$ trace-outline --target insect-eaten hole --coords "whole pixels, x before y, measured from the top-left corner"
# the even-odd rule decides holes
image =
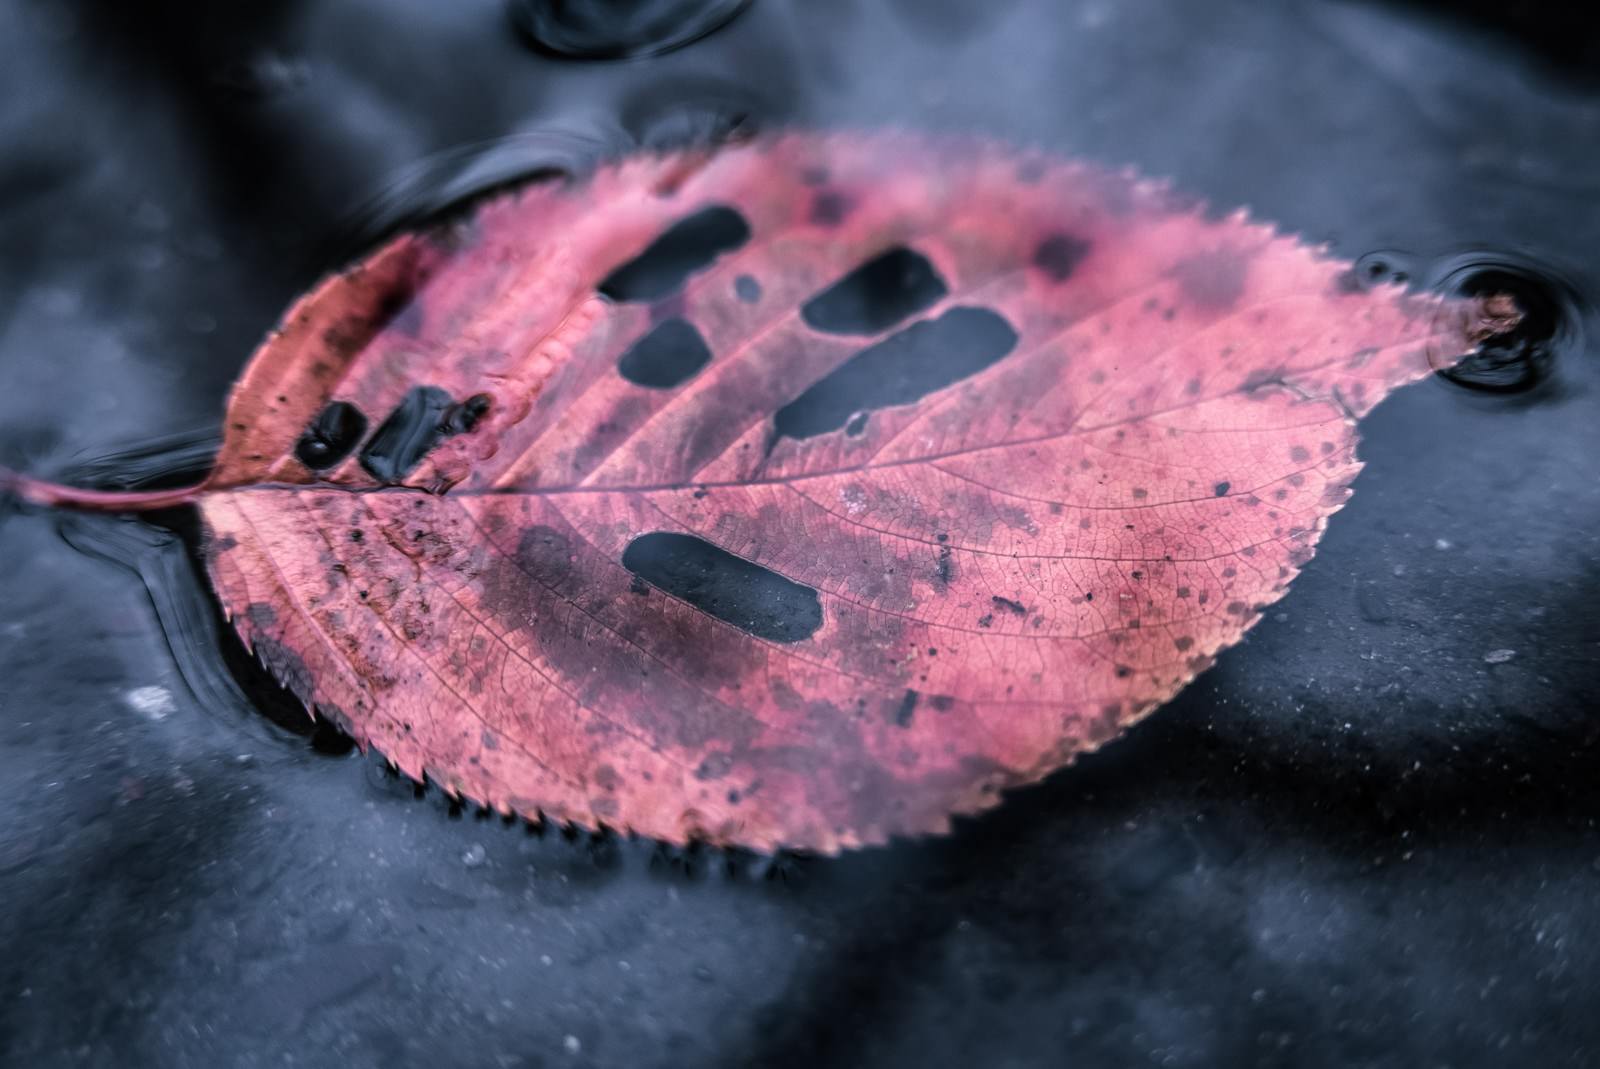
[[[619,373],[631,383],[648,388],[665,389],[676,387],[691,378],[710,362],[712,354],[703,337],[695,326],[681,318],[671,318],[658,323],[625,351],[618,363]]]
[[[340,400],[327,405],[307,427],[295,447],[295,456],[308,468],[318,471],[333,467],[347,457],[354,449],[364,435],[368,425],[367,417],[354,405]]]
[[[652,532],[633,538],[624,551],[621,564],[636,576],[665,593],[755,637],[786,643],[800,642],[811,637],[823,623],[819,592],[765,567],[731,553],[697,536],[671,532]]]
[[[471,431],[488,411],[492,403],[488,394],[476,394],[457,404],[448,392],[434,386],[419,386],[410,390],[374,433],[360,454],[360,464],[374,478],[386,483],[394,483],[404,479],[443,438]]]
[[[950,309],[937,319],[917,322],[853,356],[776,412],[773,425],[778,436],[803,439],[838,430],[859,414],[891,406],[911,404],[927,395],[983,371],[1013,351],[1019,336],[1005,318],[987,308],[961,306]]]
[[[743,246],[750,239],[751,231],[745,218],[731,207],[718,205],[705,208],[673,224],[639,255],[617,267],[598,286],[599,293],[613,300],[623,302],[653,301],[677,291],[692,275],[709,267],[719,256]]]
[[[948,293],[948,288],[929,260],[918,252],[902,246],[893,248],[868,260],[810,299],[802,307],[802,320],[816,331],[837,334],[873,334],[889,328],[909,317],[930,307]]]

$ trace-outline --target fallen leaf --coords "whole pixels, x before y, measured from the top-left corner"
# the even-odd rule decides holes
[[[235,386],[217,467],[199,489],[139,495],[98,494],[13,480],[34,501],[109,507],[198,502],[212,581],[243,638],[294,692],[406,771],[494,809],[684,841],[827,851],[935,831],[1102,744],[1171,697],[1283,595],[1357,475],[1355,422],[1389,392],[1468,350],[1487,319],[1480,308],[1361,285],[1346,265],[1236,214],[1219,219],[1156,184],[997,145],[888,135],[773,137],[722,150],[631,158],[580,182],[537,184],[483,203],[470,217],[398,239],[296,303]]]

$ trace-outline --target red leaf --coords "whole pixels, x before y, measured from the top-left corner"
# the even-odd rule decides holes
[[[1216,221],[1153,184],[982,143],[788,135],[718,152],[631,159],[576,185],[541,184],[484,204],[471,219],[395,242],[297,303],[236,385],[218,467],[199,493],[213,582],[243,636],[294,691],[407,772],[499,809],[683,840],[828,850],[936,830],[1103,743],[1173,695],[1285,592],[1357,473],[1354,423],[1388,392],[1471,345],[1468,307],[1357,286],[1346,266],[1236,215]],[[93,496],[30,486],[35,499],[86,502]]]

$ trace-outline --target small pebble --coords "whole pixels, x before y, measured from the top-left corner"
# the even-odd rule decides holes
[[[474,843],[462,855],[462,863],[469,868],[475,868],[484,865],[487,859],[485,847],[481,844]]]
[[[564,1039],[563,1044],[564,1048],[569,1055],[577,1055],[581,1050],[581,1041],[574,1035],[568,1034]]]
[[[1515,651],[1511,649],[1497,649],[1491,651],[1484,655],[1483,659],[1486,663],[1493,664],[1502,664],[1511,661],[1516,655]]]

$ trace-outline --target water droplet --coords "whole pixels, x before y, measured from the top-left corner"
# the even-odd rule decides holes
[[[1409,282],[1414,272],[1413,256],[1397,250],[1378,250],[1359,257],[1354,266],[1352,279],[1358,287],[1369,290],[1382,285],[1397,284],[1403,285]]]
[[[541,51],[572,59],[615,59],[657,55],[681,48],[718,30],[749,6],[749,0],[509,0],[508,12],[516,28],[531,45]]]
[[[1513,393],[1530,390],[1551,377],[1559,357],[1581,346],[1582,304],[1575,288],[1562,276],[1513,254],[1476,251],[1445,258],[1428,272],[1428,288],[1456,297],[1509,296],[1523,316],[1518,326],[1491,339],[1453,365],[1439,367],[1440,376],[1463,387],[1486,392]]]

